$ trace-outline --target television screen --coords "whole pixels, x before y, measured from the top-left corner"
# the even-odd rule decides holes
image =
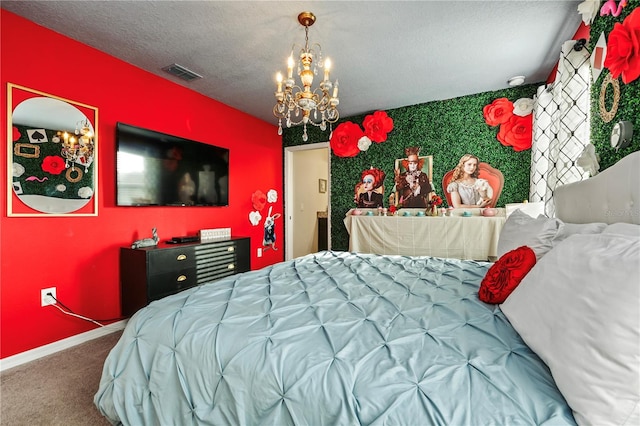
[[[122,123],[117,123],[116,130],[117,153],[116,158],[116,186],[118,206],[228,206],[228,196],[229,149],[157,132]]]

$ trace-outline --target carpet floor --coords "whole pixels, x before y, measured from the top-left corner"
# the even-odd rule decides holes
[[[104,360],[123,332],[118,331],[2,372],[0,376],[0,424],[11,426],[33,425],[70,426],[107,426],[111,424],[102,416],[93,403],[93,398],[98,388]]]

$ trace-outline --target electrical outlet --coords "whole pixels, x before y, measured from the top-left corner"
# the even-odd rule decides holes
[[[257,251],[257,257],[262,257],[263,250],[262,248],[258,248]]]
[[[54,305],[56,302],[54,298],[57,297],[56,294],[56,287],[52,287],[50,288],[42,289],[41,292],[41,305],[42,307],[50,305]],[[53,297],[53,298],[48,295],[50,292]]]

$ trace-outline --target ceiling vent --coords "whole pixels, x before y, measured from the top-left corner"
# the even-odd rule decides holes
[[[202,76],[178,64],[174,63],[161,69],[185,81],[189,82],[194,80],[203,78]]]

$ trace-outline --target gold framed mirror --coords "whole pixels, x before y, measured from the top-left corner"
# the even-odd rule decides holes
[[[7,159],[8,169],[7,216],[98,216],[98,109],[94,107],[17,85],[8,82],[7,91],[8,155]]]

